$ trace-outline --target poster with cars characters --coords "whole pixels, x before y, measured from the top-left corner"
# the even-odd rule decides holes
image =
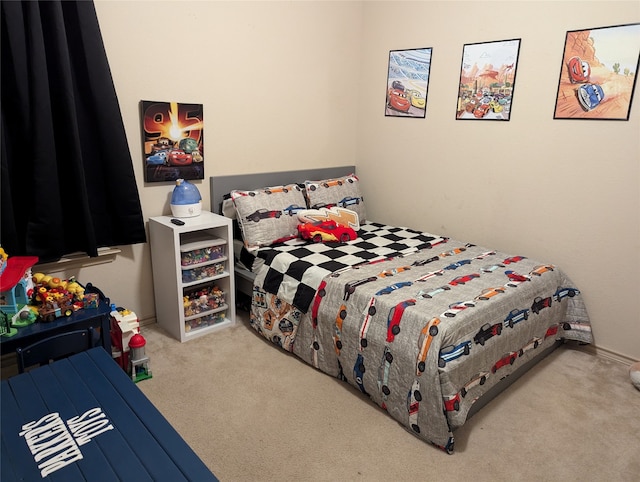
[[[640,64],[640,23],[570,31],[566,35],[554,115],[554,119],[628,120],[636,82],[638,68]]]
[[[172,102],[146,101],[140,101],[143,139],[145,182],[153,182],[174,181],[178,179],[204,179],[204,146],[203,105]]]
[[[392,50],[389,54],[388,73],[386,95],[385,116],[417,118],[426,118],[426,105],[431,62],[432,48],[418,48],[420,49]]]
[[[481,43],[465,44],[463,48],[456,113],[456,120],[488,120],[509,121],[515,84],[520,43],[520,39],[501,40]]]

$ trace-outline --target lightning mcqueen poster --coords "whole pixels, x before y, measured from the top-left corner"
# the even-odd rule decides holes
[[[174,181],[178,179],[204,179],[204,148],[203,105],[172,102],[141,101],[141,112],[146,182]]]

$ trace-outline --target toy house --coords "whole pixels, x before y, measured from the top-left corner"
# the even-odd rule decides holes
[[[38,262],[38,257],[34,256],[14,256],[7,259],[2,265],[0,276],[0,310],[5,313],[16,313],[21,305],[27,305],[29,301],[33,287],[33,283],[31,279],[31,267]]]

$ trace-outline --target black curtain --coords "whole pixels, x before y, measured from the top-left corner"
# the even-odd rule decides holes
[[[0,243],[9,255],[36,255],[43,261],[52,261],[66,254],[80,251],[96,257],[99,247],[133,244],[146,241],[142,212],[128,144],[93,1],[1,1],[1,222]]]

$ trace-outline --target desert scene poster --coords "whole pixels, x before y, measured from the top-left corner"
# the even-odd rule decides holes
[[[628,120],[637,76],[637,71],[640,59],[640,23],[572,31],[567,32],[561,69],[554,116],[555,119],[579,119]]]

